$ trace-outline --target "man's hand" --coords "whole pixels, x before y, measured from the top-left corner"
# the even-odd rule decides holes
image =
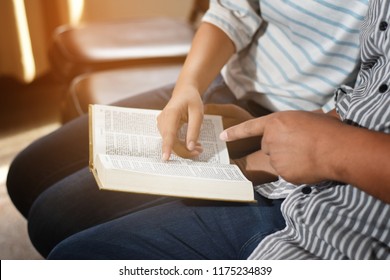
[[[291,111],[277,113],[251,120],[225,130],[220,136],[222,140],[229,141],[233,141],[249,137],[262,136],[261,148],[264,153],[269,156],[271,165],[276,172],[278,174],[286,180],[293,183],[315,183],[327,179],[327,167],[325,158],[331,157],[335,138],[337,137],[338,129],[345,125],[341,121],[334,117],[323,114],[309,112]]]
[[[272,167],[269,162],[269,157],[261,150],[252,153],[241,158],[231,160],[231,162],[237,165],[243,173],[247,179],[251,181],[255,185],[263,184],[269,182],[276,181],[278,177],[276,171]]]

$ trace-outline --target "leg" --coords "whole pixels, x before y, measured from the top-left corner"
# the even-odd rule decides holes
[[[99,191],[93,176],[86,167],[61,180],[42,193],[36,200],[31,208],[28,219],[28,230],[31,241],[37,250],[45,257],[57,243],[71,235],[93,226],[145,208],[151,207],[173,199],[159,196],[145,195],[105,191]]]
[[[176,200],[135,212],[118,219],[88,229],[70,237],[59,244],[49,255],[49,259],[246,259],[261,240],[266,236],[284,227],[285,223],[280,211],[281,200],[269,200],[257,195],[258,204],[248,204],[187,200]]]
[[[88,170],[88,121],[86,115],[65,125],[56,131],[32,144],[15,159],[10,170],[7,184],[9,193],[18,209],[29,219],[29,231],[31,240],[41,254],[45,256],[58,242],[70,235],[96,224],[102,223],[126,214],[150,204],[157,203],[159,199],[149,196],[143,197],[131,194],[107,192],[99,192],[95,181]],[[121,101],[114,105],[159,109],[163,108],[169,99],[173,86],[164,88]],[[218,98],[229,101],[233,99],[230,95],[224,99],[223,86],[217,85],[213,88],[218,88]],[[212,93],[206,93],[205,98],[212,100]],[[212,92],[212,86],[208,92]]]
[[[26,217],[27,217],[32,204],[41,193],[54,184],[62,179],[87,166],[89,154],[88,149],[88,116],[83,116],[66,124],[52,133],[36,141],[24,150],[15,158],[10,167],[7,180],[7,186],[9,195],[18,210]],[[162,109],[170,99],[173,84],[165,87],[158,89],[129,98],[114,104],[119,106],[152,109]],[[233,95],[223,82],[219,77],[210,87],[204,95],[204,100],[206,103],[217,102],[232,103],[237,101]]]
[[[52,133],[36,141],[20,153],[13,161],[8,174],[7,183],[8,192],[17,209],[27,218],[31,206],[34,201],[41,193],[52,185],[64,178],[88,165],[88,120],[87,116],[83,116],[66,124]],[[121,106],[138,107],[154,109],[160,109],[164,107],[169,98],[173,85],[127,99],[117,104]]]
[[[88,162],[88,120],[86,115],[69,123],[47,136],[40,139],[19,154],[12,164],[9,173],[7,182],[8,192],[15,205],[25,217],[29,217],[29,229],[32,241],[39,251],[45,256],[58,242],[70,235],[89,227],[124,215],[149,204],[160,203],[158,199],[151,197],[147,198],[120,193],[101,193],[87,168]],[[114,105],[155,109],[162,109],[169,100],[173,86],[169,86],[121,101]],[[206,103],[222,102],[233,103],[237,101],[221,80],[217,80],[203,96]],[[34,206],[30,214],[30,209],[33,202]]]

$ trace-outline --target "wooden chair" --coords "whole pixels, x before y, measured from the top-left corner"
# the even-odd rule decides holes
[[[87,112],[88,104],[92,103],[107,104],[147,90],[175,82],[182,64],[190,48],[198,20],[208,8],[209,0],[195,0],[189,18],[185,21],[164,17],[91,23],[78,27],[62,26],[57,29],[53,38],[53,44],[49,54],[53,72],[62,81],[66,84],[66,95],[63,100],[62,111],[62,121],[66,122],[78,116]]]
[[[127,97],[134,96],[175,82],[179,74],[182,64],[174,64],[144,66],[123,68],[87,73],[80,75],[73,79],[67,91],[62,110],[62,123],[65,123],[77,117],[87,113],[89,104],[108,104],[113,103]]]
[[[177,63],[182,63],[187,55],[196,27],[197,18],[208,8],[208,1],[202,0],[195,0],[188,20],[184,21],[167,17],[145,18],[88,23],[77,27],[65,25],[57,28],[54,33],[52,45],[49,52],[49,57],[54,74],[62,80],[69,81],[81,74],[96,71],[124,67],[156,64]]]

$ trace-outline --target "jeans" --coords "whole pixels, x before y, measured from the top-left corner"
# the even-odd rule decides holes
[[[257,203],[251,204],[239,203],[174,199],[161,204],[138,211],[88,229],[72,236],[59,243],[49,255],[49,259],[99,259],[103,260],[118,259],[140,259],[147,260],[160,259],[167,260],[214,259],[246,259],[264,237],[284,227],[285,223],[280,211],[281,200],[269,200],[256,194]]]
[[[110,221],[134,212],[172,200],[172,198],[166,198],[124,193],[99,191],[96,183],[88,168],[88,116],[82,116],[64,125],[52,133],[34,142],[21,152],[11,164],[7,179],[7,186],[9,195],[15,206],[28,220],[28,229],[31,242],[44,257],[62,240],[85,229]],[[255,116],[266,114],[270,112],[248,100],[237,100],[221,78],[217,78],[203,96],[204,103],[225,103],[236,104],[246,109]],[[170,99],[173,85],[169,85],[149,92],[120,101],[113,105],[151,109],[162,109]]]

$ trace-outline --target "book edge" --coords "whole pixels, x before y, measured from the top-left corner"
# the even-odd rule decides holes
[[[89,168],[92,172],[94,168],[93,149],[93,104],[89,104],[88,109],[88,118],[89,136]],[[97,177],[96,175],[95,177]]]

